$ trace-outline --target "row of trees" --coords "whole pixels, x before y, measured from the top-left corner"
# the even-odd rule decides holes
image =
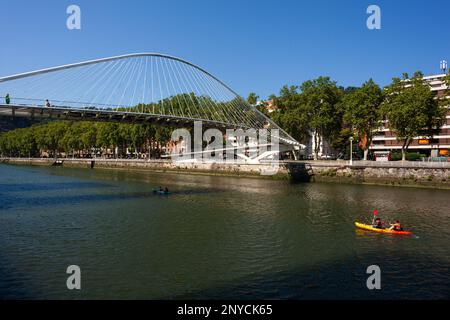
[[[327,76],[303,82],[300,86],[283,86],[279,95],[269,97],[278,108],[277,112],[267,113],[264,104],[257,106],[296,139],[302,143],[314,138],[315,145],[314,156],[318,157],[320,143],[325,139],[335,150],[342,151],[347,147],[350,136],[356,138],[366,158],[374,133],[384,121],[388,120],[390,129],[396,133],[398,139],[403,142],[402,153],[403,159],[410,144],[416,136],[432,136],[440,127],[445,119],[447,100],[445,96],[436,97],[424,81],[422,73],[417,72],[410,79],[406,73],[402,78],[394,78],[391,84],[382,89],[373,80],[369,80],[360,87],[341,88]],[[56,121],[15,130],[0,134],[0,154],[14,156],[40,156],[45,150],[51,157],[61,153],[81,156],[95,149],[105,153],[109,150],[114,150],[114,156],[123,156],[127,149],[137,153],[147,153],[155,157],[161,154],[162,148],[168,141],[173,128],[162,126],[109,123]],[[142,112],[164,113],[168,110],[160,110],[156,108],[171,108],[171,112],[176,114],[188,111],[192,116],[215,119],[218,113],[238,115],[235,109],[238,103],[213,101],[206,97],[191,94],[172,97],[157,105],[139,105],[135,107]],[[259,97],[252,92],[247,99],[250,104],[257,105]],[[243,123],[250,116],[251,109],[240,110]],[[215,108],[205,107],[214,103]],[[450,84],[450,74],[446,80]]]
[[[429,85],[424,81],[422,72],[417,72],[411,78],[405,73],[402,78],[393,78],[392,83],[383,89],[371,79],[358,88],[352,87],[346,88],[338,87],[336,82],[327,77],[321,77],[303,82],[300,86],[283,86],[278,97],[274,95],[268,98],[278,107],[277,112],[267,113],[264,103],[257,107],[299,141],[305,142],[310,138],[314,139],[315,145],[314,155],[317,160],[321,140],[326,139],[335,150],[344,150],[350,137],[354,137],[359,143],[360,148],[364,151],[364,159],[367,160],[368,151],[371,144],[374,132],[380,127],[383,121],[389,121],[389,128],[395,132],[398,140],[402,140],[402,158],[405,159],[406,152],[414,137],[421,136],[431,136],[437,132],[445,120],[446,106],[449,102],[445,95],[438,97],[431,91]],[[254,104],[258,98],[257,94],[251,93],[248,98],[248,102]],[[445,80],[450,84],[450,74]]]
[[[53,157],[61,153],[79,157],[90,156],[94,150],[99,150],[105,157],[108,151],[114,153],[110,156],[119,157],[125,157],[127,150],[136,154],[141,153],[149,154],[153,157],[157,157],[162,153],[162,149],[169,140],[172,129],[168,127],[136,124],[103,123],[84,121],[80,122],[56,121],[13,130],[0,135],[0,153],[4,156],[32,157],[39,156],[44,152],[48,153],[48,156]]]

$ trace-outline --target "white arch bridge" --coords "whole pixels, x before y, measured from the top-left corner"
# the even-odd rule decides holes
[[[208,127],[243,129],[279,129],[279,144],[291,149],[304,147],[253,106],[249,105],[245,100],[219,79],[200,67],[177,57],[155,53],[135,53],[59,66],[4,77],[0,77],[0,116],[29,117],[36,119],[54,119],[108,121],[132,123],[149,123],[182,127],[190,125],[195,121],[202,121],[203,125]]]

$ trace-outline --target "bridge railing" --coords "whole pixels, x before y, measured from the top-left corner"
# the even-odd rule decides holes
[[[60,108],[70,108],[83,109],[88,110],[115,111],[121,108],[116,105],[97,103],[93,106],[86,102],[80,102],[57,100],[49,100],[50,106]],[[45,107],[46,102],[45,99],[24,98],[18,97],[10,97],[9,105],[15,105],[37,107]],[[5,97],[0,96],[0,104],[5,104]],[[124,109],[126,106],[123,106]]]

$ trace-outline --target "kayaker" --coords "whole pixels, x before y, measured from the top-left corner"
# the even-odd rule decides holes
[[[169,193],[169,190],[166,186],[164,190],[164,191],[166,194]]]
[[[375,220],[375,224],[372,226],[375,228],[383,229],[382,223],[380,218],[376,218]]]
[[[401,225],[399,220],[396,220],[394,224],[391,224],[391,227],[389,228],[390,230],[399,231],[403,231],[403,229]]]

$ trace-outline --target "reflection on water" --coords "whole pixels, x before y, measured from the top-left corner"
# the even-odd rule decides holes
[[[0,298],[291,298],[450,298],[450,257],[448,249],[450,242],[450,212],[448,205],[450,191],[426,189],[330,184],[292,184],[282,181],[107,170],[19,167],[1,165],[0,173]],[[371,221],[370,214],[375,207],[386,221],[400,219],[406,227],[412,229],[418,237],[402,237],[372,233],[354,229],[354,221]],[[66,267],[74,263],[82,268],[82,290],[77,292],[66,290]],[[372,264],[380,265],[382,272],[382,291],[372,292],[366,289],[366,268]],[[160,186],[168,187],[173,194],[166,196],[153,194],[152,189]]]

